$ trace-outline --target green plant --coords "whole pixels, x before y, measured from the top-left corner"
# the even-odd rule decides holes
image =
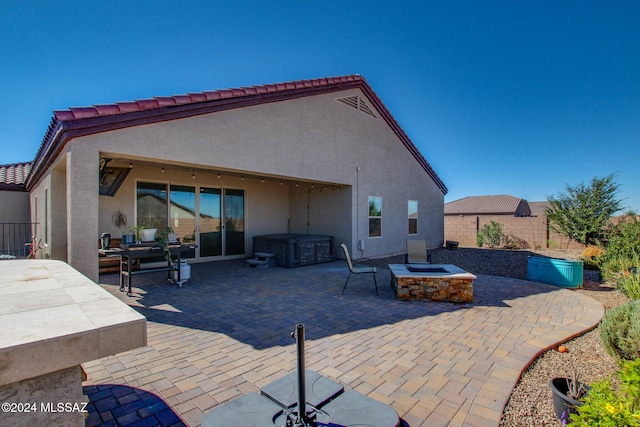
[[[617,279],[616,287],[631,299],[637,300],[640,299],[640,276],[638,273],[640,270],[640,261],[638,256],[634,254],[630,267],[620,272]]]
[[[127,216],[119,209],[113,213],[112,216],[112,221],[118,228],[122,228],[126,226],[127,224]]]
[[[582,183],[576,186],[566,186],[566,193],[561,193],[557,196],[547,196],[551,206],[545,210],[549,221],[549,226],[554,231],[586,246],[603,242],[606,238],[611,216],[621,209],[622,200],[616,197],[619,186],[613,180],[614,176],[610,175],[603,178],[593,178],[589,186]]]
[[[624,362],[617,374],[620,384],[618,392],[612,387],[610,378],[592,383],[588,394],[582,399],[582,404],[577,408],[578,412],[570,416],[571,421],[578,426],[609,426],[613,427],[622,426],[635,427],[640,426],[640,359]]]
[[[640,358],[640,300],[631,300],[617,307],[609,309],[605,314],[601,322],[600,328],[602,341],[608,353],[617,358],[628,360],[632,360]]]
[[[128,227],[127,232],[123,231],[123,234],[133,234],[135,237],[136,242],[141,240],[141,235],[140,237],[141,232],[145,227],[142,225],[132,225]]]
[[[164,253],[164,258],[167,262],[169,266],[173,266],[173,259],[172,259],[169,247],[169,240],[168,235],[174,233],[174,231],[171,227],[167,227],[165,231],[160,234],[160,244],[162,249]]]
[[[601,266],[601,271],[604,278],[608,281],[612,282],[617,287],[619,280],[624,272],[629,270],[632,266],[632,261],[630,258],[622,257],[616,257],[614,258],[610,258],[605,261],[602,261]]]
[[[503,243],[505,239],[502,229],[502,224],[492,220],[490,223],[484,225],[480,231],[477,237],[478,246],[481,247],[485,244],[490,248],[496,248],[500,247]]]
[[[607,244],[607,249],[604,255],[605,260],[613,259],[621,257],[630,259],[635,255],[640,255],[640,222],[634,217],[626,217],[626,218],[610,228]]]
[[[577,371],[574,371],[572,376],[566,379],[567,387],[567,396],[575,400],[580,400],[583,396],[587,394],[587,389],[584,384],[580,382],[580,379]]]

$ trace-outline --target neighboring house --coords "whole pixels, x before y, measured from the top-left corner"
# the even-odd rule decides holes
[[[445,239],[458,241],[461,246],[477,247],[477,235],[484,226],[492,221],[503,224],[503,234],[510,234],[525,242],[529,248],[538,249],[570,248],[574,249],[583,248],[581,245],[552,231],[549,226],[545,211],[549,206],[549,202],[527,202],[526,200],[509,195],[490,195],[488,196],[472,196],[450,202],[445,204]]]
[[[0,255],[7,255],[20,256],[24,255],[25,245],[31,239],[31,235],[37,233],[37,227],[30,224],[30,204],[29,195],[25,187],[25,181],[31,169],[31,163],[17,163],[19,164],[0,165]]]
[[[93,280],[98,280],[97,242],[101,232],[120,233],[110,218],[117,209],[127,214],[129,225],[147,222],[171,226],[194,237],[198,246],[191,263],[250,256],[253,236],[277,233],[308,233],[334,236],[336,245],[345,241],[355,258],[384,256],[405,253],[407,238],[425,239],[429,248],[442,246],[444,239],[444,196],[448,189],[364,79],[357,75],[300,81],[164,97],[56,111],[24,185],[30,195],[31,219],[44,224],[40,229],[54,259],[64,260]],[[214,231],[223,231],[215,243],[211,237]]]

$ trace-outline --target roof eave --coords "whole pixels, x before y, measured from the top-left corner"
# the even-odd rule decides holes
[[[262,86],[250,91],[242,89],[243,95],[232,94],[227,98],[219,98],[158,107],[114,114],[97,115],[90,111],[89,117],[77,118],[68,118],[69,112],[55,112],[35,159],[26,183],[27,190],[31,189],[58,156],[68,141],[77,137],[130,127],[195,116],[233,109],[289,100],[304,97],[358,88],[368,97],[390,127],[445,196],[448,191],[447,187],[403,130],[362,76],[356,75],[345,77],[298,82],[293,82]],[[234,89],[220,92],[234,93]]]

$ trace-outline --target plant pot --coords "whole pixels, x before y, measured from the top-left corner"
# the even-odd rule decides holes
[[[122,237],[122,245],[130,245],[135,243],[135,235],[133,234],[123,234]]]
[[[155,228],[150,228],[148,229],[142,229],[140,233],[142,242],[152,242],[156,240],[156,235],[157,229]]]
[[[550,380],[549,384],[553,394],[553,401],[555,413],[559,420],[563,418],[563,412],[566,412],[567,422],[569,414],[573,413],[577,413],[577,408],[582,403],[566,395],[569,389],[568,385],[573,380],[561,377],[557,377]]]
[[[167,240],[172,243],[177,242],[177,233],[169,233],[167,236]]]

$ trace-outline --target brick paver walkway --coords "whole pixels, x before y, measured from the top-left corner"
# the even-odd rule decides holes
[[[206,412],[218,405],[263,386],[296,369],[295,341],[289,335],[297,323],[305,323],[307,367],[394,408],[408,426],[497,426],[507,400],[524,367],[543,350],[596,325],[605,311],[600,303],[573,291],[520,280],[480,275],[474,284],[474,303],[466,304],[396,301],[389,284],[389,272],[383,269],[377,274],[380,294],[377,298],[370,275],[352,276],[344,296],[339,295],[348,273],[344,261],[293,269],[250,269],[240,260],[192,265],[192,278],[181,288],[168,285],[164,273],[135,276],[133,297],[118,292],[117,274],[101,275],[101,285],[148,318],[148,346],[82,365],[89,376],[84,385],[91,402],[87,425],[199,426]]]

